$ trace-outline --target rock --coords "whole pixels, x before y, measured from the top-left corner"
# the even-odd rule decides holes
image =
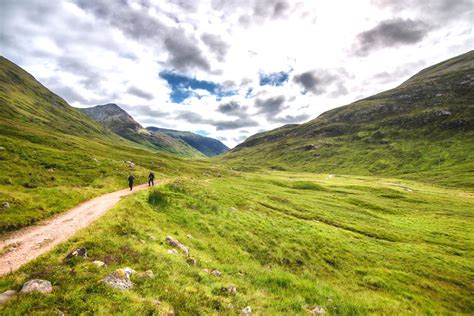
[[[1,204],[1,208],[4,209],[9,209],[10,207],[10,206],[9,202],[2,202]]]
[[[5,150],[5,148],[1,146],[0,145],[0,150]]]
[[[68,260],[72,259],[74,257],[78,257],[87,258],[87,250],[85,247],[81,247],[77,249],[68,254],[65,259]]]
[[[127,267],[125,268],[121,268],[114,271],[106,277],[103,281],[108,285],[112,287],[120,290],[124,290],[128,289],[133,288],[133,284],[131,280],[130,279],[130,275],[131,275],[136,272],[132,269]]]
[[[151,236],[150,234],[149,239],[155,241],[156,239],[156,237],[152,235]]]
[[[153,271],[151,270],[146,270],[145,272],[141,272],[139,275],[140,277],[145,278],[153,279],[155,277]]]
[[[158,300],[154,300],[153,299],[152,304],[157,305],[161,305],[161,302]]]
[[[170,246],[178,248],[185,253],[186,256],[189,256],[189,251],[187,247],[186,247],[182,244],[176,239],[171,237],[172,236],[166,236],[166,241]]]
[[[106,265],[104,262],[97,260],[92,262],[94,263],[93,264],[100,268],[103,267],[107,266]]]
[[[170,255],[171,254],[176,255],[178,253],[176,249],[171,249],[167,251]]]
[[[252,311],[250,306],[245,307],[244,310],[243,308],[241,312],[241,316],[247,316],[251,315]]]
[[[227,287],[222,287],[221,290],[222,292],[230,294],[235,294],[237,293],[237,289],[236,286],[232,285],[231,285]]]
[[[211,273],[212,274],[217,277],[222,277],[222,273],[218,270],[212,270]]]
[[[51,293],[52,291],[52,286],[50,281],[38,279],[34,279],[25,283],[22,288],[20,292],[23,293],[29,293],[35,291],[42,293]]]
[[[17,292],[13,290],[8,290],[0,294],[0,305],[1,305],[5,304],[16,296]]]
[[[190,257],[189,258],[188,257],[186,261],[189,265],[193,266],[196,266],[197,264],[197,260],[194,258]]]
[[[189,234],[185,236],[188,237],[186,238],[193,239],[193,236]]]
[[[144,240],[140,240],[139,241],[141,244],[145,244],[145,241]]]
[[[55,171],[55,169],[53,168],[49,168],[47,171],[51,173]]]
[[[326,313],[326,312],[323,307],[316,306],[318,307],[315,307],[309,312],[313,315],[322,315]]]

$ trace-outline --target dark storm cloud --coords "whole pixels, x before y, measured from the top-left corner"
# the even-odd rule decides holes
[[[453,20],[465,19],[472,22],[474,6],[472,0],[432,0],[428,1],[422,0],[372,0],[372,3],[381,8],[388,8],[393,11],[398,13],[403,10],[408,9],[417,11],[417,13],[428,18],[432,21],[441,22],[447,22]]]
[[[225,42],[218,36],[213,34],[205,33],[201,36],[202,41],[206,44],[212,53],[216,56],[219,61],[223,61],[226,55],[229,48],[229,45]]]
[[[259,125],[259,123],[248,117],[228,121],[224,120],[220,120],[208,119],[203,117],[199,114],[193,112],[185,111],[181,111],[175,118],[186,121],[193,124],[206,124],[214,126],[218,131],[223,130],[232,130],[239,129],[245,127],[254,127]]]
[[[344,95],[348,93],[348,92],[343,83],[346,78],[351,77],[345,69],[341,68],[340,69],[326,70],[313,70],[301,73],[293,77],[293,81],[298,84],[303,88],[303,93],[310,92],[316,95],[320,95],[327,92],[332,90],[332,94],[335,96]]]
[[[156,18],[149,15],[146,10],[132,9],[126,1],[113,2],[105,0],[76,0],[77,4],[84,10],[92,13],[101,20],[120,30],[131,39],[139,41],[144,41],[148,44],[152,45],[162,42],[169,54],[167,64],[172,66],[177,70],[185,72],[196,68],[209,71],[211,67],[209,62],[205,57],[199,46],[199,41],[192,36],[185,34],[183,30],[173,27],[169,27]]]
[[[428,34],[431,29],[426,23],[416,20],[396,18],[398,19],[385,20],[381,22],[373,28],[358,34],[354,48],[355,54],[359,56],[367,56],[371,51],[387,47],[394,47],[402,45],[414,44],[423,40],[424,37]]]
[[[305,121],[309,119],[311,117],[307,114],[301,114],[299,115],[294,115],[296,116],[291,115],[287,115],[283,117],[272,118],[274,119],[270,120],[273,122],[287,124],[296,123],[300,123]]]
[[[285,109],[284,105],[285,101],[285,96],[282,95],[277,97],[272,97],[264,100],[257,98],[255,102],[255,106],[258,110],[258,114],[264,114],[267,119],[270,120],[275,116]]]
[[[240,117],[246,117],[248,116],[247,111],[248,107],[247,106],[243,106],[238,103],[234,101],[232,101],[227,103],[221,104],[219,105],[217,110],[221,113],[228,115],[230,115]]]
[[[127,93],[131,94],[138,97],[148,100],[149,100],[153,99],[153,95],[134,86],[131,86],[127,91]]]

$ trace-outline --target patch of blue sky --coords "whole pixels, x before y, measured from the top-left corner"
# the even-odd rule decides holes
[[[209,133],[207,131],[203,130],[198,130],[194,131],[194,133],[204,136],[207,136]]]
[[[289,76],[288,72],[281,71],[279,72],[265,74],[263,73],[260,74],[260,86],[268,85],[275,86],[280,86],[287,82],[289,78]]]
[[[216,83],[210,81],[200,80],[183,75],[172,72],[164,71],[159,74],[160,77],[167,81],[172,90],[170,94],[171,101],[175,103],[182,103],[186,99],[193,96],[197,96],[199,98],[203,97],[199,92],[199,90],[204,90],[215,96],[218,101],[222,99],[222,97],[235,95],[236,91],[229,90],[225,90],[222,86]]]

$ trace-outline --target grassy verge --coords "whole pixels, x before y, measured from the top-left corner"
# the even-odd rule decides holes
[[[463,190],[443,189],[412,181],[382,178],[285,173],[276,172],[256,174],[233,173],[218,176],[182,177],[154,192],[141,192],[126,199],[96,223],[50,253],[28,264],[19,271],[0,280],[0,291],[20,288],[22,283],[32,278],[44,278],[53,282],[54,292],[47,295],[23,295],[0,310],[1,314],[48,313],[60,310],[65,313],[126,314],[158,314],[171,309],[180,314],[236,314],[247,305],[258,315],[305,314],[311,308],[321,305],[329,314],[352,315],[380,314],[393,315],[420,314],[470,314],[474,306],[472,297],[473,247],[472,211],[474,203]],[[100,282],[110,271],[128,266],[138,271],[152,270],[156,278],[148,279],[133,275],[134,288],[123,292],[112,289]],[[189,265],[182,254],[171,254],[164,238],[168,235],[175,237],[190,248],[191,256],[197,259],[197,266]],[[64,262],[65,254],[81,245],[88,249],[89,258]],[[108,264],[106,268],[96,268],[92,260],[102,260]],[[231,285],[237,286],[237,293],[230,294],[221,290]],[[208,273],[203,269],[216,269],[222,272],[222,278]],[[153,300],[159,300],[162,305],[155,305]]]

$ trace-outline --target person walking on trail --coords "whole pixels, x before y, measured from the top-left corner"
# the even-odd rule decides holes
[[[150,186],[154,186],[154,180],[155,176],[153,172],[150,172],[149,176],[148,177],[148,185]]]
[[[133,184],[134,178],[131,174],[128,178],[129,188],[130,186],[130,190],[131,192],[133,188]]]

